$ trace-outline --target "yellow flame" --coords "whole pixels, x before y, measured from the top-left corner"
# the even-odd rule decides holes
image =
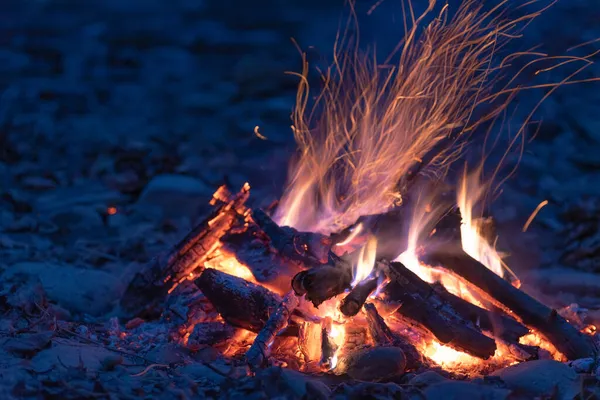
[[[502,260],[497,252],[482,235],[482,219],[477,219],[473,218],[473,210],[475,206],[483,197],[486,192],[486,188],[479,179],[479,169],[471,174],[467,174],[466,168],[457,191],[457,204],[461,213],[462,221],[460,229],[462,241],[462,248],[467,254],[481,263],[500,277],[504,277],[504,272]]]
[[[461,139],[479,124],[493,118],[503,107],[494,110],[484,117],[472,120],[471,115],[489,90],[492,55],[503,39],[507,39],[518,21],[502,22],[490,12],[484,13],[474,0],[466,0],[450,18],[447,5],[426,27],[421,26],[424,19],[434,12],[435,0],[430,0],[426,11],[418,17],[412,14],[412,25],[406,33],[397,65],[379,66],[373,53],[361,54],[346,34],[336,46],[333,65],[323,75],[324,88],[310,110],[308,102],[310,98],[307,79],[308,67],[304,61],[293,118],[293,132],[299,148],[299,158],[291,169],[288,184],[275,215],[276,222],[302,230],[327,234],[338,231],[355,222],[360,216],[381,213],[399,201],[398,182],[417,164],[428,157],[430,166],[443,166],[459,154],[448,145],[431,155],[433,148],[454,133]]]
[[[372,272],[375,264],[377,245],[377,239],[372,234],[367,240],[366,244],[361,248],[355,268],[353,281],[351,284],[352,287],[356,286],[357,284],[368,277]]]

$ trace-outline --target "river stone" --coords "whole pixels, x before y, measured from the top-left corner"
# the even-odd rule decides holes
[[[103,271],[77,268],[73,266],[38,262],[23,262],[10,267],[0,278],[4,280],[11,279],[15,276],[20,274],[39,278],[48,299],[55,302],[70,312],[79,313],[84,313],[97,316],[109,311],[113,302],[119,298],[122,287],[117,278]]]
[[[526,395],[533,396],[549,396],[555,393],[556,399],[566,399],[571,400],[580,391],[580,384],[578,375],[573,369],[566,365],[553,360],[535,360],[533,361],[525,362],[496,371],[491,375],[500,377],[506,384],[508,388],[518,391]]]
[[[404,373],[406,366],[406,359],[402,349],[395,347],[376,347],[357,351],[344,359],[340,360],[339,368],[354,379],[365,381],[379,381],[399,376]]]

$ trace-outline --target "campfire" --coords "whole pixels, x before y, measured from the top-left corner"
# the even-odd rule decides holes
[[[195,350],[209,345],[254,371],[274,364],[310,373],[346,374],[359,380],[381,380],[431,368],[452,375],[486,374],[509,365],[536,359],[572,360],[596,356],[595,328],[569,314],[569,310],[554,310],[519,289],[520,282],[495,249],[494,221],[476,213],[489,186],[480,180],[480,169],[464,173],[457,184],[448,183],[444,172],[449,163],[457,160],[469,134],[504,111],[504,102],[473,122],[473,110],[493,97],[488,80],[494,47],[517,25],[480,13],[467,1],[451,19],[446,8],[420,33],[416,26],[407,32],[398,66],[387,70],[350,51],[323,75],[324,88],[310,114],[306,69],[302,75],[293,127],[300,155],[292,166],[288,185],[280,201],[265,209],[249,208],[250,184],[246,184],[236,193],[220,186],[210,203],[215,209],[169,253],[135,275],[120,303],[131,315],[159,316],[170,328],[170,340]]]

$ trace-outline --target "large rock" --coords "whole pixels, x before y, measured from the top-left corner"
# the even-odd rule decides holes
[[[82,269],[67,265],[61,265],[33,262],[23,262],[10,267],[0,278],[8,280],[18,275],[25,275],[39,278],[48,299],[57,303],[64,308],[75,313],[84,313],[97,316],[109,311],[114,302],[118,299],[123,288],[118,280],[113,276],[103,271]]]
[[[551,360],[535,360],[514,365],[494,372],[492,375],[501,378],[506,384],[508,388],[518,391],[529,396],[549,396],[555,394],[553,398],[560,399],[571,400],[580,390],[580,379],[576,372],[568,366],[559,362]]]
[[[200,208],[207,204],[216,189],[195,178],[187,176],[174,174],[165,174],[154,177],[146,186],[138,200],[137,206],[143,208],[151,208],[167,218],[176,218],[185,216],[194,217]]]

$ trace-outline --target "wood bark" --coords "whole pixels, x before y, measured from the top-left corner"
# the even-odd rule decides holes
[[[270,348],[277,334],[287,327],[290,316],[299,304],[299,299],[294,292],[289,292],[283,299],[276,311],[270,317],[255,339],[252,345],[246,354],[246,361],[252,369],[265,366],[267,362]]]
[[[249,282],[245,280],[208,267],[194,282],[213,305],[223,319],[231,325],[249,330],[257,333],[264,327],[270,316],[277,308],[281,301],[281,297],[261,286]]]
[[[431,266],[441,266],[463,278],[513,312],[526,325],[536,330],[549,340],[557,349],[569,359],[575,359],[595,356],[598,350],[591,339],[580,332],[556,312],[515,287],[505,280],[468,255],[455,243],[450,242],[432,247],[421,257],[421,261]]]
[[[390,264],[388,273],[391,282],[383,289],[389,299],[402,303],[397,312],[402,316],[424,327],[442,343],[480,358],[487,359],[495,353],[496,347],[494,340],[482,334],[476,326],[464,318],[448,304],[441,299],[429,285],[401,264],[395,262]]]
[[[244,204],[249,196],[249,186],[245,185],[238,194],[232,195],[224,186],[220,187],[214,195],[211,204],[216,206],[215,210],[188,234],[167,254],[153,259],[149,265],[134,276],[122,298],[120,304],[122,309],[129,314],[138,314],[144,310],[154,307],[162,302],[173,287],[189,276],[190,272],[201,266],[206,259],[216,247],[220,238],[232,227],[238,218],[246,212]]]

